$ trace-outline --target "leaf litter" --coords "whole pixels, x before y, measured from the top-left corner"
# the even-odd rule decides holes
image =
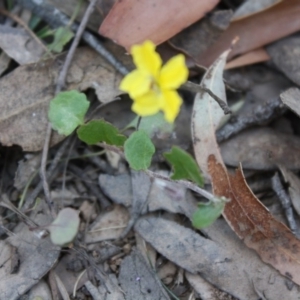
[[[298,119],[288,108],[297,113],[297,72],[293,67],[297,61],[297,38],[289,37],[267,47],[268,57],[276,65],[271,68],[251,66],[257,57],[245,60],[239,65],[250,64],[248,68],[225,71],[225,77],[239,91],[225,90],[222,82],[226,56],[222,56],[205,74],[202,84],[223,100],[228,96],[229,107],[234,107],[236,102],[244,103],[231,118],[226,117],[215,101],[205,91],[197,96],[193,115],[191,106],[194,94],[182,92],[185,103],[174,127],[162,123],[158,116],[153,122],[159,125],[156,130],[149,120],[137,121],[130,111],[130,101],[122,95],[121,100],[112,101],[119,93],[117,87],[121,77],[101,58],[88,48],[79,48],[67,80],[67,91],[74,88],[86,94],[89,101],[96,96],[101,103],[110,103],[95,110],[96,103],[91,101],[91,114],[88,119],[93,125],[99,115],[117,128],[109,127],[107,134],[85,145],[77,140],[69,147],[50,182],[53,199],[61,212],[65,209],[76,212],[79,228],[75,240],[73,232],[67,253],[57,251],[58,266],[50,271],[54,260],[34,255],[49,238],[39,240],[39,248],[27,250],[32,254],[28,260],[20,243],[8,245],[10,240],[22,238],[18,235],[8,238],[1,246],[5,262],[6,272],[14,272],[7,277],[19,280],[23,275],[24,266],[30,269],[30,263],[40,266],[41,261],[48,265],[27,278],[24,287],[17,289],[18,295],[30,289],[32,297],[39,295],[37,290],[42,289],[46,300],[50,290],[55,297],[60,294],[67,299],[72,294],[79,299],[85,299],[87,292],[93,299],[132,299],[144,297],[148,299],[190,299],[258,299],[297,299],[299,279],[297,262],[299,243],[285,225],[276,220],[251,192],[244,178],[250,176],[255,184],[259,176],[264,178],[267,188],[260,193],[264,202],[269,189],[272,172],[280,167],[287,181],[292,199],[297,211],[297,173],[291,173],[289,169],[298,170]],[[230,11],[220,11],[229,5],[220,0],[220,5],[196,24],[174,37],[172,22],[160,26],[167,30],[172,47],[158,47],[167,59],[179,50],[190,56],[187,61],[197,81],[204,70],[195,66],[194,58],[199,63],[207,53],[218,56],[213,50],[218,43],[226,48],[222,35],[228,35],[234,26],[255,22],[256,35],[250,30],[251,38],[245,44],[244,32],[240,31],[241,44],[234,47],[230,56],[266,44],[292,32],[298,26],[296,22],[286,23],[281,33],[274,29],[290,10],[297,11],[297,3],[293,1],[260,1],[257,8],[252,0],[240,7],[247,10],[241,14],[236,13],[229,26]],[[211,178],[214,194],[232,199],[226,205],[223,214],[226,220],[220,219],[200,232],[192,228],[193,214],[202,198],[177,183],[150,177],[141,171],[129,171],[121,155],[112,160],[92,154],[106,146],[98,143],[119,139],[119,146],[122,146],[128,133],[139,128],[147,131],[157,149],[151,161],[151,170],[169,177],[173,175],[162,154],[170,151],[174,144],[192,153],[189,126],[192,113],[193,123],[194,150],[200,169],[205,173],[205,189],[210,190],[209,182]],[[24,151],[39,151],[43,145],[47,112],[63,56],[54,59],[42,60],[35,64],[18,67],[6,65],[7,73],[0,81],[5,111],[0,132],[1,141],[4,146],[21,145]],[[111,22],[107,15],[114,2],[101,1],[87,26],[96,33],[101,22]],[[37,173],[39,163],[31,165],[28,155],[28,170],[19,170],[22,176],[15,181],[19,191],[10,194],[13,202],[17,200],[23,188],[37,184],[28,182],[33,173]],[[126,55],[126,50],[109,42],[104,43],[131,70],[131,57]],[[76,1],[47,1],[72,17]],[[161,10],[164,21],[170,14],[182,30],[186,25],[172,13],[179,1],[165,11]],[[272,31],[272,36],[263,36],[261,26],[268,16],[279,23],[268,23]],[[12,229],[17,221],[2,209],[4,226]],[[12,182],[15,166],[4,177],[4,190]],[[134,161],[136,169],[149,167],[150,161]],[[136,18],[124,19],[131,24],[138,24],[142,14],[133,13]],[[177,180],[183,173],[185,164],[174,168]],[[153,38],[159,41],[166,32],[155,31]],[[238,168],[233,175],[227,171],[225,165]],[[194,112],[201,98],[199,118]],[[214,133],[218,127],[217,139],[222,142],[219,150]],[[53,159],[58,147],[51,147],[50,155]],[[293,83],[279,75],[275,68],[284,73]],[[200,182],[199,176],[194,173],[189,178]],[[144,28],[138,33],[145,39],[147,34]],[[41,119],[31,118],[39,109]],[[15,116],[14,122],[10,123],[4,118]],[[17,149],[18,160],[25,154]],[[33,100],[20,106],[24,98]],[[54,137],[53,145],[64,137]],[[50,219],[42,225],[48,226],[54,220]],[[288,60],[279,59],[282,52]],[[5,157],[5,152],[0,147],[1,157]],[[131,37],[123,40],[130,45]],[[241,161],[245,172],[244,176],[240,167]],[[87,8],[84,2],[80,13]],[[65,224],[73,218],[65,217]],[[285,43],[291,48],[285,52]],[[13,298],[17,292],[10,289]],[[44,210],[39,216],[48,215]],[[123,26],[123,30],[135,28]]]

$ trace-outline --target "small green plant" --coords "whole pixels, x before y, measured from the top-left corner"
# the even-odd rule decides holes
[[[121,90],[128,92],[133,101],[132,109],[138,116],[125,128],[135,128],[134,132],[127,137],[111,124],[103,120],[93,120],[84,124],[84,118],[89,106],[88,102],[84,94],[76,91],[69,91],[58,94],[50,103],[49,118],[53,128],[61,134],[70,135],[77,127],[77,134],[80,140],[92,146],[99,143],[106,144],[123,155],[132,169],[147,171],[151,164],[152,158],[155,152],[155,148],[151,140],[154,132],[158,129],[170,133],[173,129],[173,123],[179,112],[182,101],[175,89],[187,80],[188,72],[182,55],[174,57],[162,67],[162,61],[152,42],[146,40],[145,44],[133,46],[131,52],[137,69],[125,76],[120,85]],[[171,179],[176,181],[181,180],[188,180],[193,182],[196,187],[203,187],[204,181],[198,165],[192,156],[175,145],[170,152],[164,153],[165,160],[171,165],[173,172]],[[221,198],[214,198],[210,195],[208,204],[200,204],[192,219],[193,225],[197,228],[207,227],[217,219],[223,211],[226,201]],[[54,239],[51,232],[53,242],[62,244],[66,242]]]

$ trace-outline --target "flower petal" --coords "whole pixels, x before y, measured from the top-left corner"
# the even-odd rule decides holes
[[[150,89],[151,85],[151,76],[148,74],[139,70],[134,70],[124,77],[120,84],[119,89],[123,91],[128,93],[132,99],[133,99],[147,93]]]
[[[162,109],[165,115],[165,119],[170,123],[173,123],[175,119],[179,113],[181,104],[182,104],[182,100],[178,93],[175,91],[170,91],[166,90],[168,91],[162,91],[162,94],[164,103]]]
[[[146,94],[140,97],[134,99],[134,102],[132,106],[132,111],[134,111],[137,115],[142,116],[147,116],[155,114],[161,109],[163,103],[162,102],[162,97],[160,97],[154,92],[151,91]]]
[[[150,74],[155,78],[158,76],[158,73],[162,64],[162,61],[159,55],[155,50],[155,45],[153,42],[149,41],[145,41],[144,43],[140,45],[136,45],[132,46],[131,51],[135,65],[137,66],[137,69],[141,70]]]
[[[188,69],[186,65],[185,64],[185,59],[184,55],[180,54],[179,54],[170,59],[162,68],[161,71],[158,81],[159,81],[159,84],[162,89],[176,89],[186,81],[188,77]]]

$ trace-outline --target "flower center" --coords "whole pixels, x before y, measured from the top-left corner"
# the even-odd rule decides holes
[[[152,77],[151,86],[150,84],[150,89],[157,94],[160,94],[161,90],[159,85],[157,81],[153,78]]]

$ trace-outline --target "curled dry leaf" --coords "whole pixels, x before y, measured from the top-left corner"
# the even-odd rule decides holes
[[[47,117],[50,100],[53,98],[55,86],[59,71],[61,67],[61,61],[65,59],[65,54],[57,56],[54,61],[51,59],[34,64],[19,67],[12,72],[0,79],[0,141],[2,145],[9,146],[16,144],[21,146],[24,151],[38,151],[43,148],[48,119]],[[111,101],[115,96],[119,94],[118,85],[121,77],[116,75],[115,70],[102,58],[95,52],[87,48],[82,48],[77,50],[67,77],[67,90],[75,89],[81,91],[91,88],[95,89],[97,95],[100,101],[105,103]],[[62,140],[64,137],[57,134],[53,134],[51,143],[52,145]]]
[[[164,1],[142,0],[138,1],[134,0],[123,0],[116,3],[111,10],[99,29],[99,33],[109,38],[128,49],[133,45],[141,43],[146,40],[152,40],[155,44],[159,44],[167,40],[182,30],[201,18],[217,4],[220,0],[204,0],[200,1],[186,0],[187,1],[175,0]]]
[[[234,231],[244,242],[248,247],[254,249],[258,254],[262,260],[270,264],[282,274],[299,285],[300,283],[300,242],[285,225],[275,219],[254,195],[246,183],[241,170],[237,170],[235,175],[229,175],[223,162],[215,137],[214,131],[220,120],[222,113],[220,107],[214,105],[213,101],[208,94],[202,93],[196,96],[192,117],[192,132],[194,148],[196,159],[201,169],[211,178],[214,194],[217,196],[223,196],[232,200],[225,205],[223,216]],[[203,77],[202,83],[220,97],[225,99],[224,85],[222,77],[223,69],[228,51],[220,56]]]

